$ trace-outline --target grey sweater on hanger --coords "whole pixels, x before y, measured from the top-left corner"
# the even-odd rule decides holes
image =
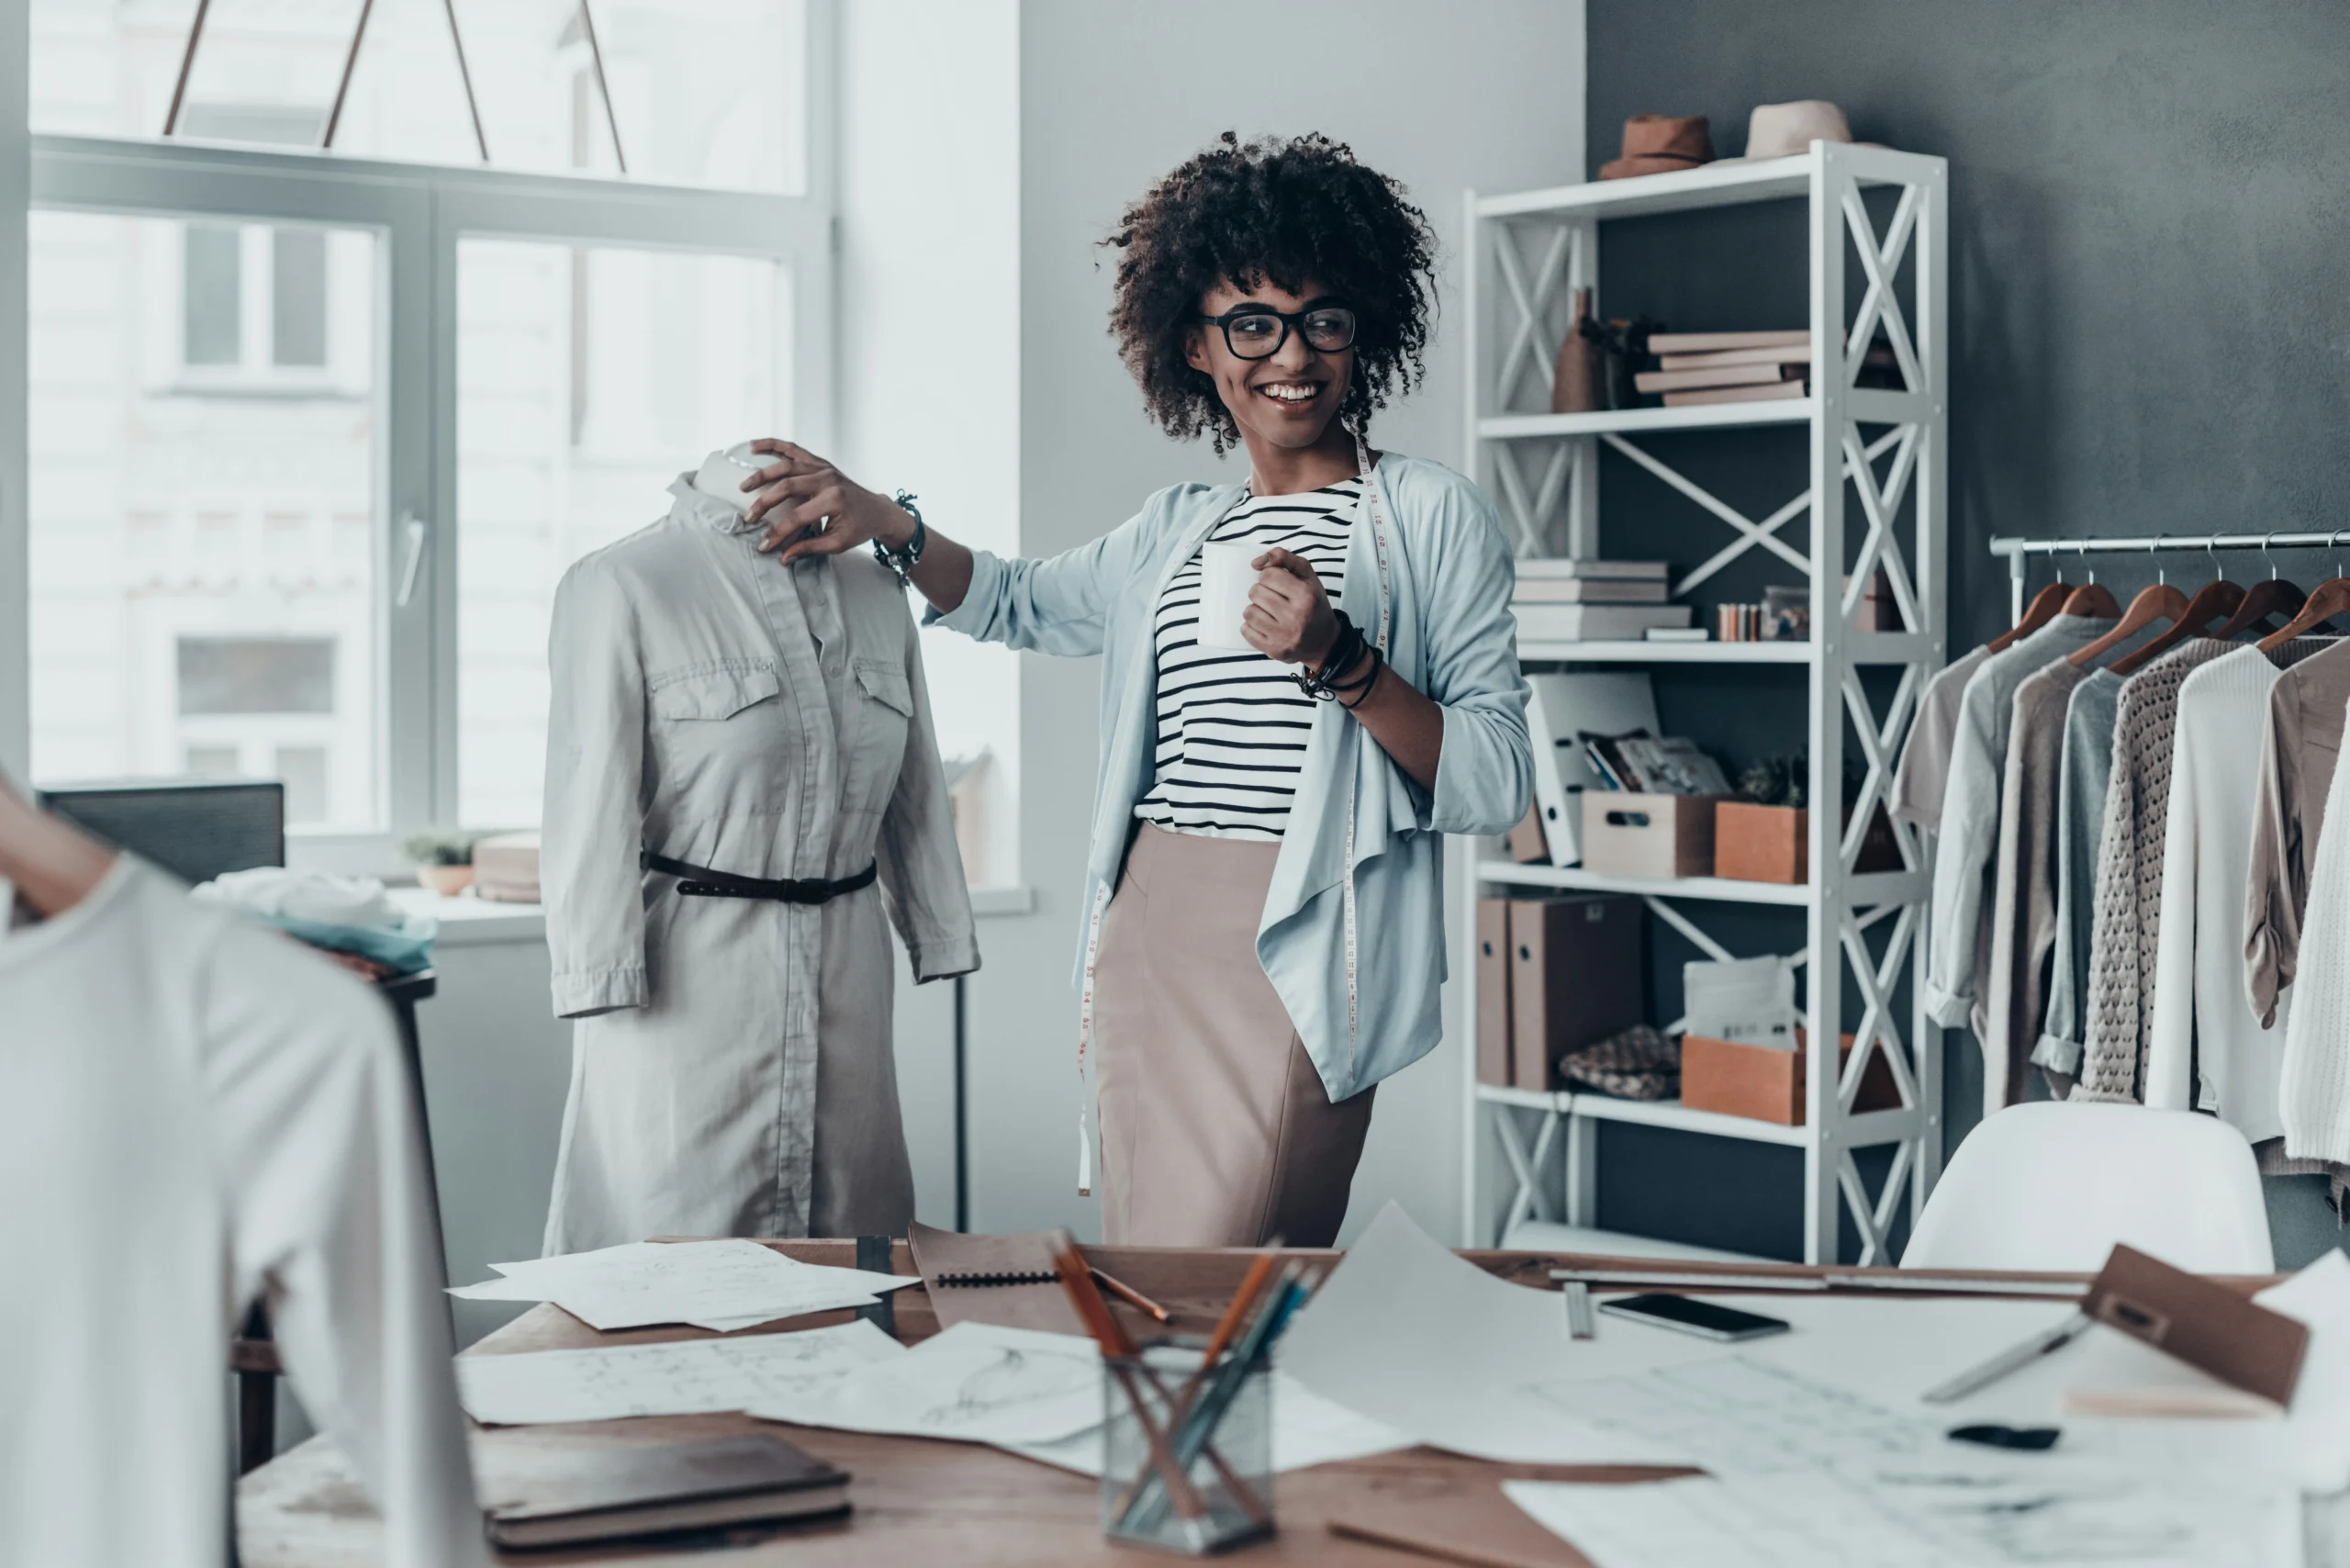
[[[1929,1015],[1944,1028],[1971,1025],[1984,1036],[1986,990],[1977,978],[1987,956],[1988,877],[1998,838],[2000,798],[2016,688],[2034,671],[2088,644],[2114,626],[2114,621],[2066,614],[1982,662],[1964,689],[1942,804],[1930,916],[1930,946],[1924,1001]]]

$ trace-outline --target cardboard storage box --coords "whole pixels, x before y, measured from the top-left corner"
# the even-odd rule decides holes
[[[1484,1076],[1500,1069],[1502,1058],[1489,1044],[1486,1019],[1494,988],[1481,968],[1479,1039],[1481,1078],[1521,1089],[1548,1090],[1552,1087],[1552,1065],[1561,1055],[1607,1037],[1646,1017],[1643,978],[1644,912],[1639,901],[1620,895],[1511,901],[1506,905],[1507,1079]],[[1481,901],[1479,962],[1484,964],[1483,941],[1493,924]]]
[[[1721,798],[1710,796],[1668,795],[1587,790],[1582,793],[1583,865],[1586,870],[1607,875],[1658,879],[1712,875],[1715,857],[1715,813]]]
[[[1713,875],[1718,878],[1794,885],[1807,881],[1807,809],[1763,805],[1725,800],[1715,812]],[[1856,874],[1901,869],[1902,861],[1889,822],[1879,806],[1856,858]]]
[[[1807,1052],[1803,1030],[1797,1029],[1797,1047],[1792,1050],[1737,1043],[1695,1035],[1684,1036],[1681,1057],[1681,1100],[1685,1107],[1792,1126],[1805,1125]],[[1897,1085],[1881,1051],[1873,1051],[1863,1076],[1853,1108],[1857,1112],[1895,1109],[1901,1105]],[[1840,1037],[1840,1072],[1854,1044],[1853,1035]]]

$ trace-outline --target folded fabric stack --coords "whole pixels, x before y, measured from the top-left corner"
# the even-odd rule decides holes
[[[1512,599],[1521,641],[1605,641],[1639,640],[1653,630],[1689,629],[1692,612],[1689,606],[1668,603],[1667,565],[1662,562],[1523,559],[1516,563],[1516,581]]]
[[[1799,398],[1807,395],[1812,337],[1807,330],[1654,334],[1649,339],[1649,350],[1657,356],[1658,368],[1635,375],[1635,386],[1641,393],[1662,395],[1666,408]],[[1898,369],[1889,346],[1873,343],[1863,358],[1860,385],[1900,386]]]
[[[190,895],[196,900],[238,911],[335,956],[361,961],[353,965],[375,977],[412,974],[428,967],[439,923],[428,917],[409,915],[388,899],[382,882],[371,877],[344,877],[265,867],[229,873],[196,887]]]

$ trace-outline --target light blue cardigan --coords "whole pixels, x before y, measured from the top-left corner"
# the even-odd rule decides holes
[[[1368,586],[1379,583],[1386,658],[1398,674],[1442,707],[1443,740],[1434,796],[1413,782],[1335,703],[1318,703],[1298,790],[1259,923],[1256,951],[1335,1103],[1374,1084],[1425,1055],[1440,1037],[1439,987],[1444,978],[1442,834],[1503,833],[1521,820],[1531,795],[1532,766],[1511,600],[1515,564],[1493,506],[1468,479],[1434,462],[1384,454],[1372,470],[1371,501],[1349,536],[1345,581],[1350,618],[1371,633]],[[926,619],[979,639],[1063,655],[1102,655],[1101,748],[1079,977],[1085,993],[1100,918],[1121,870],[1136,805],[1152,783],[1157,733],[1153,610],[1165,585],[1240,496],[1239,486],[1177,485],[1153,496],[1138,515],[1096,541],[1046,559],[1007,559],[975,551],[973,580],[960,607]]]

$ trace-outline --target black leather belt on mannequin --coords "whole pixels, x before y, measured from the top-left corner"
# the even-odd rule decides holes
[[[769,900],[794,904],[821,905],[838,896],[863,889],[877,880],[878,862],[868,864],[861,872],[834,881],[821,879],[778,879],[749,878],[695,866],[643,849],[640,857],[640,868],[680,878],[677,890],[679,895]]]

